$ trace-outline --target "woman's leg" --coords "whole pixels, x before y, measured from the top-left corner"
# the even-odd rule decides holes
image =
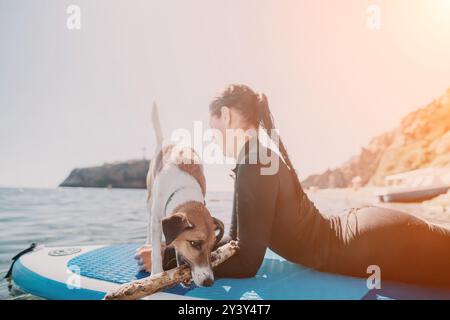
[[[381,280],[392,280],[426,285],[450,287],[450,230],[430,224],[406,212],[373,206],[366,206],[349,212],[339,217],[338,230],[335,230],[338,235],[333,246],[329,262],[326,267],[331,271],[363,277],[368,277],[367,267],[374,265],[379,267],[381,272]]]

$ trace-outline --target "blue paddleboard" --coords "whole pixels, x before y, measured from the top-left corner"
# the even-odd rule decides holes
[[[450,299],[450,290],[420,287],[405,284],[382,282],[381,289],[369,289],[365,279],[320,272],[287,261],[268,249],[264,261],[256,277],[245,279],[217,279],[212,287],[204,288],[194,286],[187,288],[178,285],[163,292],[152,295],[147,299],[200,299],[261,300],[344,299]],[[148,273],[139,272],[134,257],[138,244],[61,247],[51,247],[39,246],[19,258],[14,265],[12,272],[12,278],[15,284],[26,292],[48,299],[102,299],[106,292],[128,282],[148,276]]]

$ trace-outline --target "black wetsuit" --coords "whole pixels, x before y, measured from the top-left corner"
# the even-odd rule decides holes
[[[269,248],[286,259],[318,270],[368,278],[368,266],[375,265],[379,266],[381,273],[381,280],[390,280],[436,286],[450,287],[450,230],[430,224],[412,215],[401,211],[372,206],[367,206],[345,210],[341,215],[328,217],[320,213],[302,189],[299,195],[295,189],[295,184],[286,164],[280,160],[278,172],[274,175],[261,175],[262,163],[248,164],[248,147],[245,153],[245,163],[238,164],[235,169],[235,188],[232,221],[230,233],[227,239],[238,239],[240,251],[215,269],[215,277],[251,277],[256,274],[263,261],[266,249]]]

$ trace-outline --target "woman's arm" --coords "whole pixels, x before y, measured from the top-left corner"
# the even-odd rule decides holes
[[[216,277],[232,277],[237,278],[254,276],[257,272],[264,258],[265,253],[270,241],[272,229],[272,225],[276,210],[276,204],[279,186],[278,175],[261,175],[261,165],[253,164],[243,164],[239,166],[236,178],[235,194],[236,193],[234,213],[237,214],[238,226],[237,239],[240,250],[234,255],[215,269],[214,273]]]

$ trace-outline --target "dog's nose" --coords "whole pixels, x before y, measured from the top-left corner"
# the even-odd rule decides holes
[[[208,287],[212,286],[214,283],[214,282],[213,278],[209,278],[211,277],[207,278],[203,281],[203,286]]]

